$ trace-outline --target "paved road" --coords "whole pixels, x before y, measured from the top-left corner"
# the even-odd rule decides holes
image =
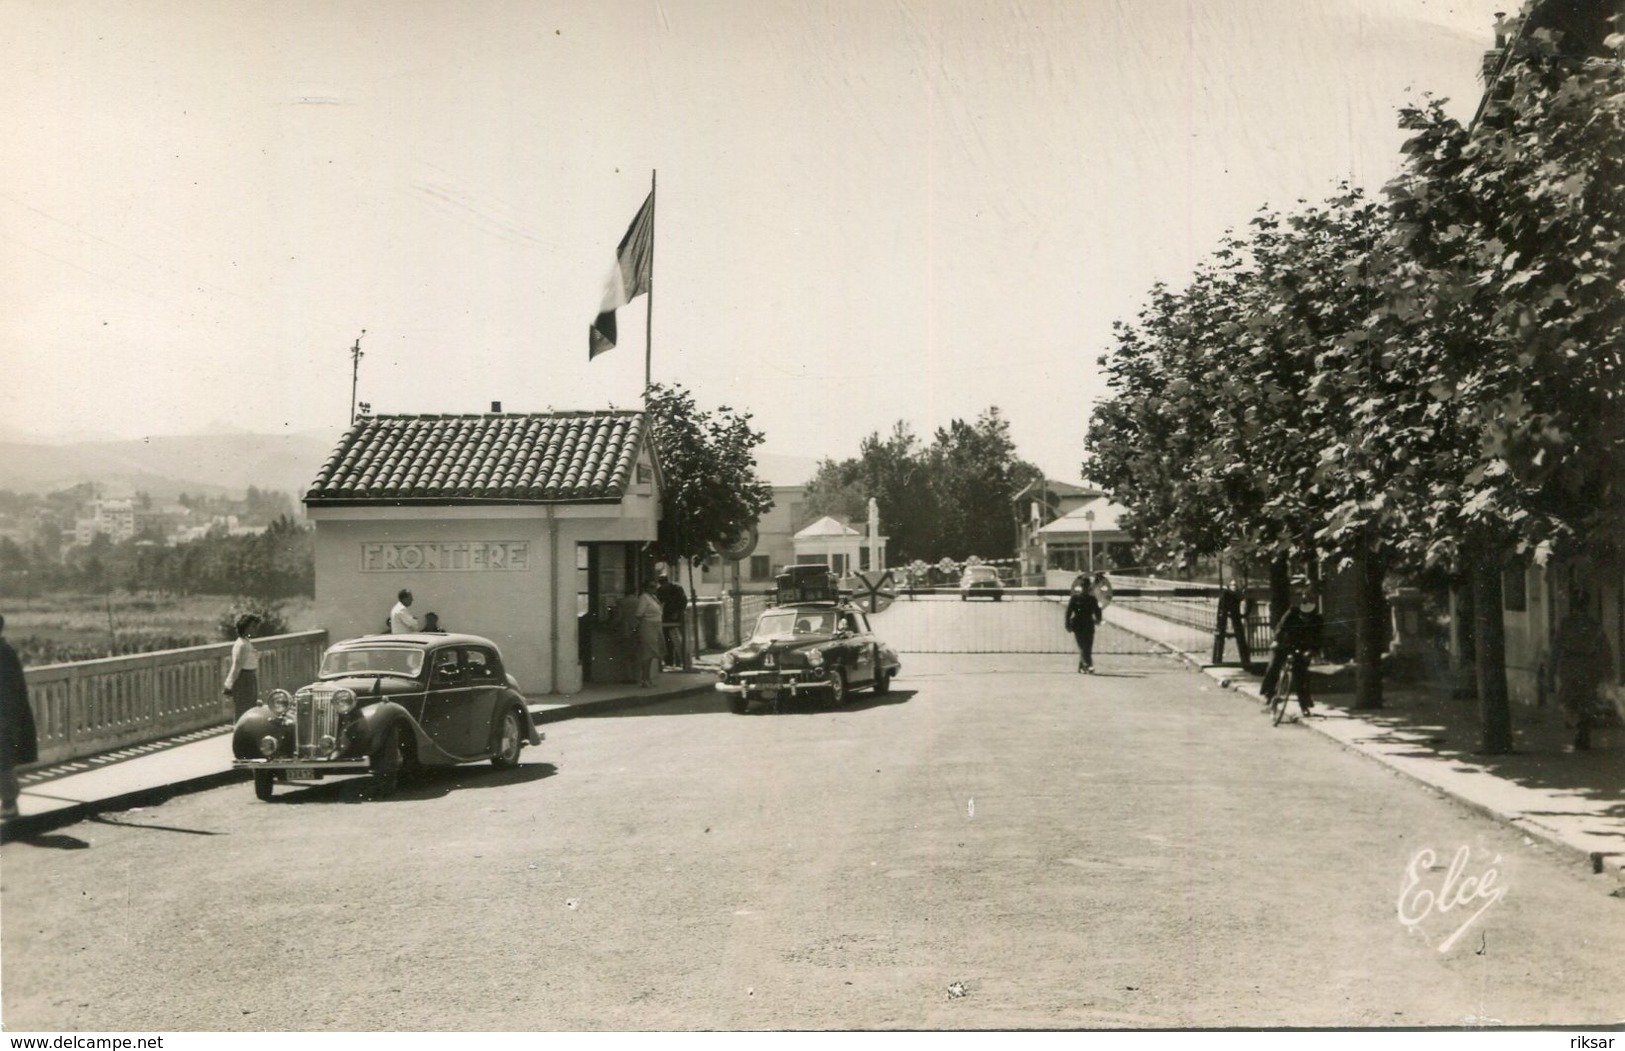
[[[1074,675],[1067,655],[912,657],[893,693],[839,710],[733,717],[711,696],[557,725],[514,773],[472,767],[421,781],[389,801],[369,801],[358,782],[287,791],[282,802],[258,804],[244,785],[198,794],[0,849],[4,1024],[13,1030],[416,1029],[619,1030],[1509,1024],[1617,1022],[1625,957],[1625,904],[1602,881],[1315,734],[1270,726],[1244,699],[1166,659],[1118,656],[1095,678]],[[1458,848],[1467,849],[1454,884],[1504,890],[1445,952],[1440,947],[1483,902],[1431,910],[1414,890],[1438,889]],[[1410,868],[1424,881],[1407,896],[1414,925],[1401,924],[1396,907]]]
[[[903,654],[926,653],[1072,654],[1077,655],[1075,639],[1065,628],[1064,605],[1059,598],[1012,592],[999,601],[982,598],[963,600],[956,594],[902,598],[871,618],[876,633]],[[1126,599],[1107,609],[1105,622],[1096,630],[1094,654],[1156,654],[1167,649],[1112,622],[1127,607],[1152,605],[1159,599]],[[1165,621],[1160,626],[1161,632],[1179,640],[1188,650],[1205,651],[1211,647],[1211,627],[1206,631]]]

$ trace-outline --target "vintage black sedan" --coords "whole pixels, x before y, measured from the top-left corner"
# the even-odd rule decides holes
[[[274,690],[236,722],[233,738],[234,768],[251,770],[258,799],[271,800],[276,782],[310,782],[337,775],[369,774],[377,796],[394,792],[401,772],[416,767],[445,766],[488,760],[498,769],[516,765],[524,745],[542,742],[516,680],[505,672],[498,649],[490,640],[473,635],[428,633],[366,636],[337,643],[323,654],[316,681],[293,692]]]
[[[901,670],[897,652],[874,636],[865,613],[853,604],[838,602],[802,602],[773,607],[761,614],[748,641],[721,655],[722,677],[715,689],[730,696],[729,709],[740,715],[748,710],[752,701],[763,701],[778,713],[784,699],[812,695],[837,706],[844,704],[852,691],[871,687],[876,694],[888,693],[891,681]]]

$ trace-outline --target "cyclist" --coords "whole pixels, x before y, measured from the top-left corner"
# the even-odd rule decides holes
[[[1297,604],[1285,613],[1275,627],[1271,660],[1261,684],[1261,692],[1266,700],[1271,697],[1287,660],[1291,659],[1300,708],[1306,718],[1313,707],[1308,671],[1310,655],[1320,649],[1323,631],[1323,619],[1318,609],[1317,596],[1307,589],[1300,596]]]

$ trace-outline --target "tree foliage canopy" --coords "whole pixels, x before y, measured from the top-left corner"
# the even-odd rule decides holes
[[[771,486],[757,477],[754,451],[765,436],[750,426],[751,415],[723,406],[713,412],[698,409],[690,392],[680,386],[651,385],[647,392],[647,406],[662,474],[663,514],[661,544],[667,557],[702,561],[755,523],[773,504]]]
[[[868,499],[876,499],[883,533],[888,536],[889,561],[894,564],[920,559],[1009,557],[1017,540],[1012,499],[1024,486],[1043,477],[1038,468],[1019,459],[1007,420],[992,406],[971,423],[957,418],[937,430],[930,445],[922,445],[906,422],[898,421],[886,437],[874,431],[860,443],[859,456],[842,461],[824,460],[807,488],[808,509],[814,516],[831,515],[851,521],[866,521]]]

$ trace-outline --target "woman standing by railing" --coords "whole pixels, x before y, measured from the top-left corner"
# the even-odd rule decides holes
[[[249,636],[260,624],[259,618],[251,614],[243,614],[238,619],[235,626],[237,637],[231,650],[231,665],[225,680],[222,692],[233,699],[235,715],[239,717],[258,703],[258,686],[257,681],[258,655]]]

